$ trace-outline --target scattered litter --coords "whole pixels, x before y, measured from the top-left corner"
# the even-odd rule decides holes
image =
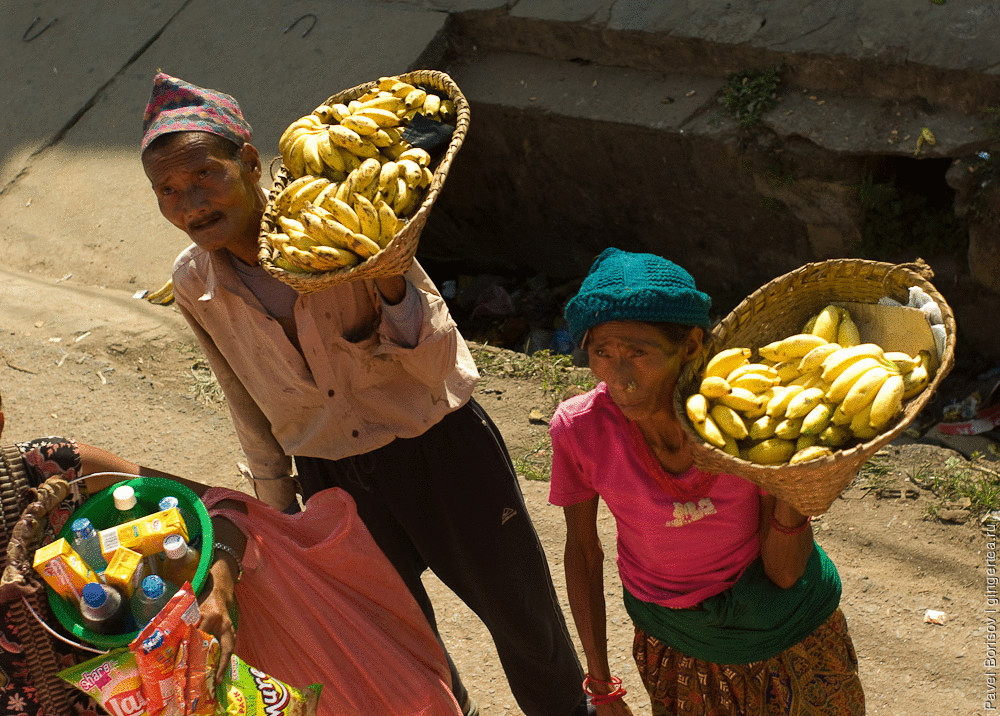
[[[63,340],[62,339],[61,337],[51,337],[47,340],[52,343],[59,343]]]
[[[936,138],[929,128],[923,127],[917,139],[916,146],[914,153],[914,157],[918,155],[921,149],[923,144],[933,145],[936,144]]]
[[[67,273],[67,274],[60,278],[55,281],[55,283],[60,283],[67,280],[72,277],[73,273]]]
[[[133,299],[141,299],[145,298],[145,296],[149,294],[149,289],[140,289],[135,292],[132,296]]]
[[[537,408],[532,408],[529,413],[529,422],[533,424],[548,424],[549,420],[541,410]]]
[[[75,338],[74,341],[75,343],[80,341],[91,335],[91,331],[86,331],[80,335]]]
[[[947,616],[945,612],[941,611],[929,609],[925,611],[923,622],[930,624],[944,625],[947,620]]]

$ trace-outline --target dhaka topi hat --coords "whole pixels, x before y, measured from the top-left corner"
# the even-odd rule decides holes
[[[244,118],[237,102],[232,96],[215,90],[202,88],[159,71],[153,80],[153,88],[144,115],[141,151],[145,151],[151,142],[162,134],[192,131],[206,132],[220,136],[240,146],[250,140],[252,132],[251,126]]]
[[[609,247],[598,256],[576,295],[569,301],[565,309],[565,316],[574,341],[580,345],[589,329],[598,324],[611,321],[664,322],[709,328],[710,297],[696,288],[693,277],[685,270],[671,261],[653,254],[628,252]]]

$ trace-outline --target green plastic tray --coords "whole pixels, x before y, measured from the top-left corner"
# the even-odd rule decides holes
[[[197,570],[191,584],[196,595],[204,584],[211,564],[212,552],[211,546],[214,541],[211,520],[204,505],[194,492],[182,484],[169,479],[149,477],[140,477],[117,483],[89,498],[72,514],[58,535],[65,538],[72,544],[72,521],[81,517],[88,517],[97,531],[114,526],[115,511],[112,490],[121,485],[133,486],[139,507],[147,514],[160,511],[158,504],[161,498],[171,495],[177,497],[180,507],[197,518],[196,525],[186,524],[190,541],[201,536],[201,552]],[[97,634],[79,622],[81,618],[77,607],[56,594],[51,588],[47,588],[50,606],[60,623],[70,634],[99,648],[108,649],[127,645],[138,635],[138,630],[120,634]]]

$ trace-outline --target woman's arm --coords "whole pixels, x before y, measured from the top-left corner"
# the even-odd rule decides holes
[[[206,587],[202,592],[204,596],[199,605],[201,617],[198,627],[218,639],[220,647],[220,660],[216,675],[216,684],[220,681],[228,668],[235,644],[235,627],[231,617],[237,610],[235,589],[241,575],[243,559],[246,547],[246,536],[232,522],[224,517],[217,515],[212,517],[215,544],[227,545],[230,549],[216,548]],[[222,509],[231,509],[246,513],[246,504],[233,500],[224,500],[216,506]]]
[[[609,682],[612,676],[607,656],[606,607],[604,592],[603,566],[604,554],[597,530],[596,521],[599,497],[595,497],[587,501],[564,507],[567,532],[564,560],[567,591],[571,611],[585,654],[588,675],[598,682]],[[632,714],[622,699],[597,707],[599,715]],[[591,687],[594,692],[607,693],[611,687],[592,683]]]
[[[115,472],[138,476],[162,477],[179,482],[193,491],[200,497],[210,486],[150,468],[138,465],[104,449],[89,445],[78,443],[81,460],[81,474],[86,476],[102,472]],[[122,476],[112,475],[99,475],[92,477],[86,477],[85,482],[89,494],[93,494],[123,480]]]
[[[763,495],[760,501],[761,516],[760,527],[761,556],[763,561],[765,573],[777,586],[786,589],[795,584],[802,575],[814,547],[813,534],[807,518],[796,510],[789,504],[770,495]]]

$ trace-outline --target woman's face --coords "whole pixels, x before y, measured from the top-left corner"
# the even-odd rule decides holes
[[[596,325],[588,332],[586,348],[588,352],[590,368],[596,377],[607,384],[609,395],[627,417],[633,420],[640,420],[665,411],[673,414],[673,393],[681,367],[701,349],[702,329],[695,326],[681,343],[673,341],[658,327],[648,323],[628,321],[613,321]]]

